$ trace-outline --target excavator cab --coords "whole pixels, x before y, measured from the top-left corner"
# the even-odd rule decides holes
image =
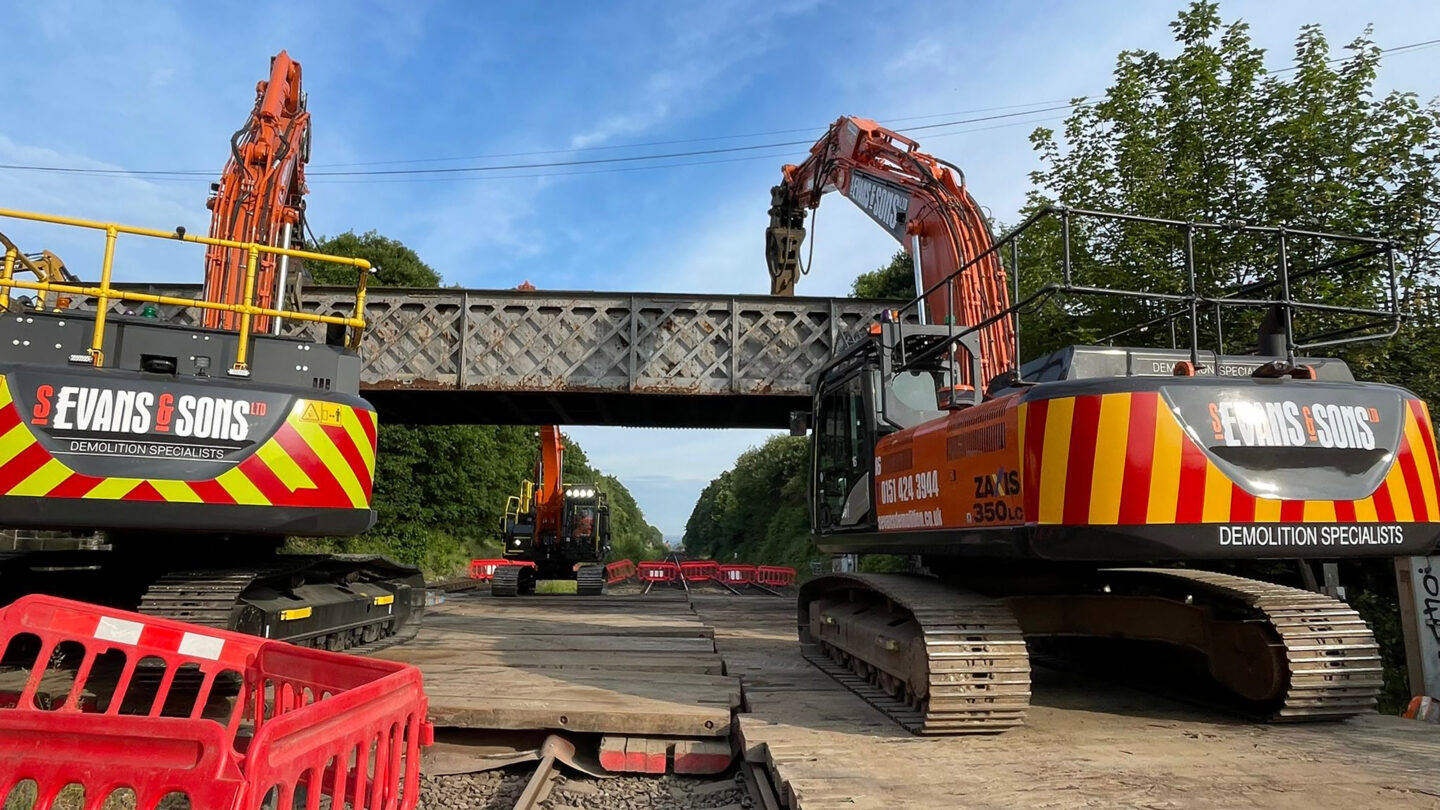
[[[575,485],[567,488],[566,507],[562,523],[563,533],[578,550],[586,547],[593,549],[598,559],[604,559],[608,554],[610,543],[609,507],[605,494],[592,485]]]
[[[973,340],[959,341],[961,348],[900,369],[908,358],[948,340],[954,328],[900,323],[890,312],[860,339],[851,344],[823,371],[816,385],[811,410],[814,433],[812,504],[813,530],[818,534],[876,530],[872,496],[877,465],[875,449],[882,438],[894,432],[942,419],[947,413],[973,406],[977,398],[972,387],[958,383],[953,356],[971,358],[972,373],[979,374],[978,352],[972,353]]]

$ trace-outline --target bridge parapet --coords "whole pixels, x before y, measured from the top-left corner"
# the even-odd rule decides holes
[[[367,333],[360,350],[363,362],[362,388],[387,419],[414,422],[586,423],[600,424],[785,427],[787,412],[808,400],[810,377],[847,337],[866,325],[886,302],[847,299],[539,291],[375,288],[366,300]],[[321,313],[346,312],[350,301],[341,289],[312,288],[303,293],[300,310]],[[195,323],[199,311],[163,308],[161,318]],[[198,286],[165,286],[165,294],[197,298]],[[318,338],[317,324],[296,324],[296,333]]]

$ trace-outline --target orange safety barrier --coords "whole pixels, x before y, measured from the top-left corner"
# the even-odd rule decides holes
[[[190,807],[235,810],[314,808],[326,796],[332,807],[413,808],[417,805],[420,748],[434,742],[419,670],[405,664],[299,647],[282,642],[32,594],[0,610],[0,662],[25,685],[0,704],[0,796],[35,795],[34,807],[52,807],[61,791],[78,805],[94,809],[117,801],[137,810],[151,810],[180,793]]]
[[[719,565],[713,561],[686,561],[679,564],[680,573],[686,581],[691,582],[713,581],[719,576]]]
[[[613,585],[628,580],[636,575],[636,566],[630,559],[624,559],[607,564],[605,570],[606,572],[607,584]]]
[[[679,577],[679,567],[675,562],[661,561],[646,561],[639,564],[637,568],[637,577],[641,582],[656,583],[675,582]]]
[[[755,581],[759,584],[780,587],[789,587],[795,584],[797,574],[795,568],[775,566],[760,566],[756,568]]]
[[[755,581],[756,566],[747,564],[736,564],[732,565],[720,565],[718,580],[727,585],[738,586],[748,585]]]

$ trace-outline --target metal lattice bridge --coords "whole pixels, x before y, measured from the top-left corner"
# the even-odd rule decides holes
[[[848,337],[869,323],[885,302],[848,299],[577,292],[372,288],[365,303],[367,330],[362,346],[362,391],[388,421],[421,424],[579,424],[681,427],[786,427],[789,411],[808,405],[810,377]],[[353,291],[318,288],[305,291],[299,310],[347,315]],[[129,287],[192,299],[199,295],[198,286]],[[196,322],[199,310],[162,310],[163,320]],[[295,324],[295,334],[315,338],[313,324]]]

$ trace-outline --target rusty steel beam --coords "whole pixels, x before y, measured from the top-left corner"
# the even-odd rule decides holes
[[[830,356],[835,347],[869,323],[886,302],[851,299],[544,291],[372,288],[365,303],[367,330],[360,351],[363,362],[362,390],[388,420],[416,423],[543,423],[784,428],[788,412],[808,402],[810,377]],[[303,292],[300,309],[318,313],[348,313],[349,290],[313,288]],[[197,285],[131,285],[190,299],[200,294]],[[192,323],[199,319],[198,309],[162,308],[161,319]],[[320,340],[324,335],[314,324],[286,322],[292,334]]]

